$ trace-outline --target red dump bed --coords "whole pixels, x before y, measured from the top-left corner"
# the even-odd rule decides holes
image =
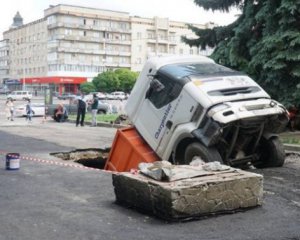
[[[129,128],[118,129],[113,142],[111,150],[109,154],[108,159],[105,166],[105,170],[115,171],[120,172],[124,172],[129,171],[137,168],[139,163],[144,162],[153,162],[161,160],[156,154],[149,146],[140,135],[134,127],[127,127]]]

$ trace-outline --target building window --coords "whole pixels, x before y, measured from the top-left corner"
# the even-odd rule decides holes
[[[99,38],[100,37],[100,33],[98,32],[93,32],[93,36],[96,38]]]
[[[47,20],[48,24],[52,24],[56,23],[56,16],[54,15],[50,16],[47,18]]]
[[[142,33],[141,32],[137,32],[137,39],[141,39],[142,37]]]
[[[65,29],[65,35],[72,35],[72,29]]]
[[[142,59],[141,58],[137,58],[136,62],[137,64],[141,64],[142,63]]]
[[[175,54],[175,48],[174,47],[170,47],[169,50],[169,51],[171,54]]]

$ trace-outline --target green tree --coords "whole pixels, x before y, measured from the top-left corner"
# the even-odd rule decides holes
[[[96,91],[107,92],[111,92],[116,90],[120,88],[120,82],[117,74],[113,71],[108,71],[98,74],[98,76],[93,79],[92,82],[94,85],[96,89]]]
[[[300,83],[300,0],[296,0],[292,1],[288,0],[194,0],[195,4],[205,9],[225,11],[229,11],[231,7],[239,7],[241,10],[241,14],[235,22],[227,26],[210,29],[198,29],[192,26],[189,27],[197,34],[198,39],[194,39],[182,38],[185,42],[192,46],[197,46],[204,48],[207,46],[216,47],[214,52],[211,57],[219,63],[245,72],[254,78],[257,82],[263,86],[272,97],[286,104],[293,103],[300,103],[300,95],[296,86]]]
[[[129,93],[133,87],[138,76],[138,73],[136,72],[134,72],[128,69],[119,69],[115,70],[115,72],[117,75],[119,79],[120,83],[120,88],[119,90]]]
[[[114,71],[108,71],[98,74],[98,76],[94,78],[92,82],[95,87],[96,91],[108,92],[119,91],[130,92],[139,74],[128,69],[118,69]]]
[[[94,92],[95,91],[95,87],[93,83],[91,82],[88,82],[80,84],[80,89],[83,93],[87,94],[91,92]]]

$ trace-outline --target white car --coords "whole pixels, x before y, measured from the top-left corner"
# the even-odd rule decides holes
[[[123,100],[127,99],[127,96],[124,92],[120,91],[115,91],[117,92],[113,92],[107,95],[107,98],[111,100]]]
[[[28,91],[15,91],[11,92],[8,96],[7,94],[7,98],[10,98],[14,100],[22,100],[31,99],[32,97],[32,93]]]
[[[32,103],[31,105],[33,113],[32,112],[33,116],[44,116],[45,114],[45,107],[44,103]],[[22,104],[24,105],[19,105],[15,107],[15,111],[14,112],[15,116],[26,116],[26,104]]]

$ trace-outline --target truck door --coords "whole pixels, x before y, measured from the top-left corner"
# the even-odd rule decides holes
[[[170,120],[173,116],[179,104],[180,98],[180,94],[184,85],[182,81],[180,82],[163,75],[157,75],[151,82],[151,83],[146,94],[145,99],[139,108],[138,119],[135,123],[137,128],[144,138],[152,148],[156,151],[160,144],[165,134],[166,130],[171,128],[173,123]]]

